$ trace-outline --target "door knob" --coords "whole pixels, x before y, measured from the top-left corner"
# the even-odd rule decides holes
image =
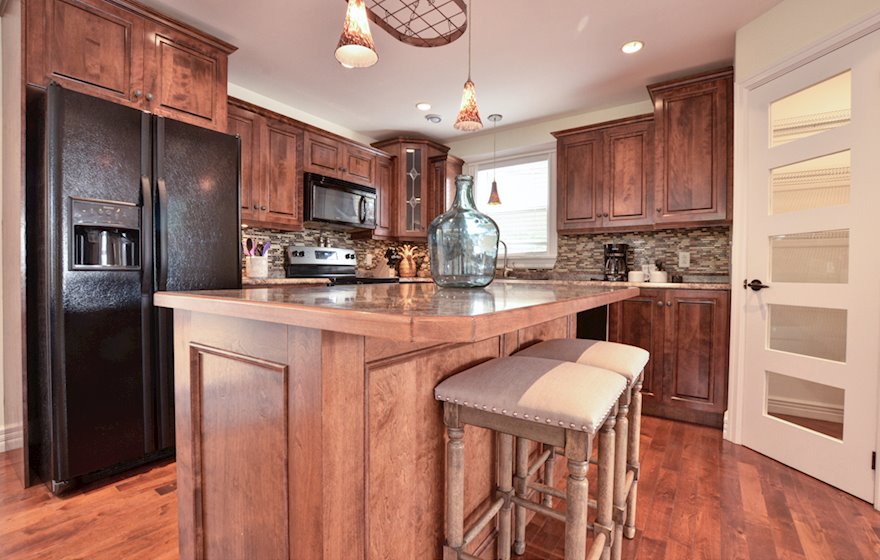
[[[769,285],[763,284],[760,280],[756,279],[749,282],[744,279],[743,286],[744,289],[749,288],[756,292],[762,289],[771,287]]]

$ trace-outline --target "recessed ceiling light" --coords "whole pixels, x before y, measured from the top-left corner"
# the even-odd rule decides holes
[[[624,44],[623,44],[621,48],[622,52],[627,54],[631,54],[635,53],[639,51],[644,47],[644,43],[640,41],[630,41]]]
[[[423,111],[427,111],[431,109],[431,104],[426,102],[420,102],[416,104],[416,108],[419,110]]]
[[[425,119],[429,122],[434,124],[438,124],[442,121],[442,117],[440,115],[436,114],[427,114],[429,115],[425,115]]]

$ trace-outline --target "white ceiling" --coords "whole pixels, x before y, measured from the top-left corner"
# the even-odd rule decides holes
[[[485,124],[490,113],[500,113],[505,117],[497,128],[647,100],[645,85],[696,71],[733,63],[735,31],[781,0],[473,0],[473,52],[472,76],[477,88],[478,105]],[[240,48],[230,57],[228,81],[374,139],[413,132],[446,141],[461,137],[453,126],[467,72],[467,35],[445,47],[421,48],[400,43],[376,25],[371,26],[380,61],[372,68],[344,70],[333,55],[347,8],[343,0],[140,0],[162,12],[214,34]],[[428,124],[414,105],[419,101],[429,101],[444,120],[438,125]],[[645,42],[645,49],[636,55],[624,55],[620,45],[634,38]]]

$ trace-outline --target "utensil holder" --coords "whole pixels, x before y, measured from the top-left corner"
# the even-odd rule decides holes
[[[251,278],[267,278],[268,276],[269,265],[268,256],[247,256],[245,259],[245,267],[246,275]]]

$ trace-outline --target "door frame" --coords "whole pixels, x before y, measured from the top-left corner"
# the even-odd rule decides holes
[[[831,36],[811,44],[744,82],[736,81],[734,85],[734,194],[731,257],[731,286],[730,370],[728,392],[728,409],[725,417],[723,438],[737,444],[742,444],[742,424],[744,399],[745,321],[746,290],[739,289],[738,281],[747,277],[748,193],[749,164],[748,157],[748,122],[750,93],[759,87],[794,70],[812,62],[827,54],[876,31],[880,31],[880,12],[875,12],[852,23]],[[874,477],[874,508],[880,512],[880,477],[877,470]],[[875,448],[880,452],[880,415],[878,415]],[[880,403],[880,391],[878,391],[878,403]]]

